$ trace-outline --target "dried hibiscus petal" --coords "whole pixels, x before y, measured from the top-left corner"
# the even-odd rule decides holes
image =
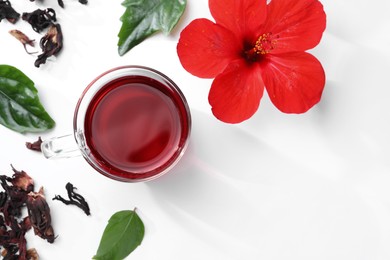
[[[37,260],[39,257],[37,251],[33,248],[27,250],[27,242],[25,238],[25,233],[33,227],[36,235],[37,234],[51,243],[55,240],[53,229],[51,225],[51,221],[50,210],[43,194],[43,188],[38,192],[33,192],[34,186],[32,178],[23,171],[18,171],[12,167],[14,173],[12,177],[4,175],[0,175],[0,185],[5,190],[0,192],[0,246],[1,252],[0,259],[31,260]],[[25,205],[29,215],[22,218],[21,213]]]
[[[30,192],[27,197],[27,201],[26,203],[31,224],[34,230],[34,233],[42,238],[47,240],[49,243],[53,243],[55,239],[54,232],[51,224],[51,220],[50,209],[46,201],[45,197],[43,193],[43,188],[42,186],[38,192]]]
[[[0,183],[4,190],[3,192],[0,192],[0,210],[2,214],[0,217],[0,245],[3,249],[1,253],[4,258],[2,259],[28,259],[27,254],[25,234],[31,227],[29,216],[21,220],[21,210],[26,204],[28,191],[33,190],[33,180],[23,171],[18,171],[13,168],[14,174],[11,178],[2,174],[0,177]]]
[[[29,52],[27,49],[26,45],[30,45],[30,46],[34,47],[34,40],[29,39],[24,33],[20,31],[15,29],[16,30],[10,30],[9,33],[17,39],[23,44],[25,50],[28,54],[32,54],[37,52]]]
[[[88,204],[85,200],[83,196],[82,196],[76,192],[75,191],[76,187],[74,187],[70,182],[66,184],[67,195],[68,195],[69,200],[64,199],[64,198],[59,195],[57,195],[52,199],[54,200],[58,200],[62,202],[67,205],[74,205],[78,207],[84,211],[86,215],[90,215],[90,209]]]
[[[24,171],[17,171],[11,164],[12,169],[14,172],[14,174],[12,178],[7,178],[7,180],[11,182],[14,186],[24,191],[29,192],[33,191],[34,187],[34,182],[32,178]]]
[[[10,2],[7,0],[0,0],[0,21],[1,23],[2,19],[7,19],[9,22],[14,23],[19,19],[20,15],[20,14],[13,9]]]
[[[34,142],[26,142],[26,146],[28,149],[41,152],[41,145],[43,141],[42,141],[41,137],[38,137],[38,140]]]
[[[48,30],[47,34],[40,40],[40,46],[43,52],[44,53],[40,54],[35,62],[35,66],[38,67],[42,64],[46,63],[47,58],[54,55],[58,54],[62,48],[63,37],[62,35],[61,26],[58,24],[52,24]]]
[[[2,195],[2,205],[0,209],[4,216],[5,224],[9,226],[12,222],[15,217],[18,218],[21,214],[21,210],[25,203],[27,198],[27,191],[15,186],[8,184],[14,179],[4,175],[0,175],[0,183],[4,190],[6,195]]]
[[[51,25],[56,21],[56,14],[53,8],[48,8],[44,10],[38,9],[30,13],[26,12],[22,14],[22,19],[28,22],[32,27],[34,31],[38,32],[38,33],[47,28]]]

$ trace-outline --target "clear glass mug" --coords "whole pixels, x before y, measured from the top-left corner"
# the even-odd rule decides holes
[[[191,116],[187,102],[182,92],[174,82],[162,73],[150,68],[139,66],[123,66],[107,71],[99,76],[89,84],[82,94],[75,109],[73,127],[74,133],[70,135],[52,138],[44,141],[41,146],[45,158],[72,157],[81,153],[87,162],[95,169],[102,174],[113,179],[126,182],[136,182],[150,180],[162,175],[168,171],[180,160],[188,145],[191,128]]]

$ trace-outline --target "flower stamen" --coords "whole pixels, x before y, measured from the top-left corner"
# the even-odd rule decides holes
[[[277,35],[275,36],[270,33],[265,33],[261,35],[260,35],[254,44],[249,47],[243,54],[244,58],[248,61],[251,62],[255,62],[261,60],[261,56],[265,55],[269,53],[274,49],[277,44],[277,39],[280,37]]]
[[[253,52],[259,55],[263,55],[267,54],[274,49],[277,43],[276,37],[272,37],[272,34],[270,33],[265,33],[260,36],[259,37],[256,42],[254,47],[253,48]]]

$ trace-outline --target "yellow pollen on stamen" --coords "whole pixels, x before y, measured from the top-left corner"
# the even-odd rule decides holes
[[[253,52],[259,55],[261,54],[262,55],[266,54],[273,50],[276,44],[277,44],[277,40],[273,39],[271,33],[265,33],[261,35],[260,35],[256,42],[255,41],[255,45],[253,48]]]

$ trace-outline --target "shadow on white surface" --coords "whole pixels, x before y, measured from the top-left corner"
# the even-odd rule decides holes
[[[373,242],[382,235],[376,220],[382,210],[369,202],[354,186],[319,174],[288,158],[254,136],[237,127],[222,124],[204,113],[193,110],[194,125],[191,143],[187,152],[177,166],[171,172],[159,179],[146,184],[160,209],[165,214],[186,233],[190,234],[201,242],[211,247],[226,259],[259,259],[259,257],[270,259],[326,259],[330,257],[351,257],[355,259],[368,259],[365,257],[374,257],[382,246]],[[182,241],[182,246],[187,249],[192,247]]]

